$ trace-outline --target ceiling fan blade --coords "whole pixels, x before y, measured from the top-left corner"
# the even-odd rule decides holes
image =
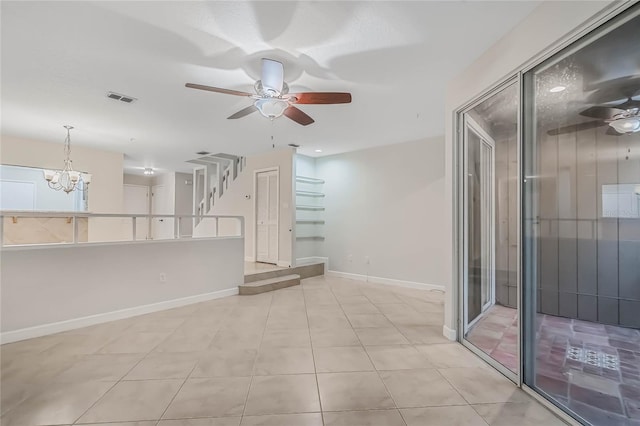
[[[294,103],[303,104],[334,104],[349,103],[352,101],[352,97],[350,93],[334,92],[306,92],[291,94],[289,96],[297,98]]]
[[[236,119],[241,118],[250,114],[256,111],[258,111],[258,109],[255,105],[251,105],[235,113],[228,117],[226,118],[231,119]]]
[[[561,127],[554,129],[548,131],[547,134],[551,136],[555,136],[568,133],[584,130],[600,127],[607,125],[607,123],[600,120],[595,120],[597,121],[592,121],[576,124]]]
[[[306,126],[313,123],[315,121],[311,117],[299,109],[294,106],[290,106],[284,110],[284,115],[302,125]]]
[[[618,106],[613,107],[601,106],[593,106],[579,113],[583,116],[605,120],[611,119],[615,115],[624,112],[624,110],[618,109]]]
[[[262,68],[261,77],[262,87],[267,90],[270,89],[280,94],[282,91],[284,79],[284,75],[283,64],[280,62],[262,57]]]
[[[627,110],[636,108],[640,108],[640,101],[634,100],[632,99],[628,99],[628,100],[620,104],[613,106],[617,109],[623,110]]]
[[[249,96],[247,97],[253,96],[253,94],[246,92],[220,88],[209,86],[197,84],[189,83],[185,83],[185,87],[202,90],[221,93],[239,96]]]

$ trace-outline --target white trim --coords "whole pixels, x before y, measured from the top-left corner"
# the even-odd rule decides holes
[[[443,325],[443,334],[448,340],[453,341],[457,341],[457,331],[454,329],[452,329],[445,325]]]
[[[262,173],[275,171],[277,180],[276,191],[277,215],[277,236],[276,257],[279,257],[280,249],[279,245],[280,235],[280,218],[281,214],[280,209],[280,167],[276,166],[253,170],[253,226],[254,230],[253,241],[253,257],[257,260],[258,259],[257,252],[257,234],[258,236],[257,227],[257,184],[258,174]]]
[[[445,292],[445,286],[441,285],[430,284],[386,278],[369,276],[365,275],[341,272],[339,271],[333,271],[329,270],[326,275],[336,277],[356,280],[359,281],[364,281],[372,283],[387,285],[410,288],[425,290],[429,291],[433,290]]]
[[[288,261],[278,260],[276,263],[277,266],[282,267],[288,268],[292,266],[290,262]]]
[[[255,258],[250,256],[245,256],[244,261],[247,262],[255,262]]]
[[[235,295],[239,292],[238,287],[233,287],[227,289],[176,299],[109,312],[78,318],[52,323],[46,324],[0,333],[0,344],[10,343],[57,333],[103,323],[137,316],[192,304]]]

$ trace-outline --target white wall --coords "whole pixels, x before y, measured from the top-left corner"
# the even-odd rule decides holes
[[[245,257],[249,259],[255,259],[255,219],[254,204],[255,200],[254,187],[254,171],[271,167],[279,167],[279,202],[280,206],[279,219],[279,264],[288,266],[292,264],[292,230],[294,202],[292,197],[293,179],[293,158],[294,150],[290,148],[283,148],[269,151],[246,158],[246,165],[236,179],[230,182],[222,197],[217,200],[210,214],[217,215],[237,215],[245,217]],[[249,195],[249,200],[245,197]]]
[[[92,181],[89,188],[89,212],[96,213],[121,213],[123,209],[123,154],[95,149],[82,146],[72,145],[72,157],[74,169],[92,174]],[[63,145],[2,135],[0,143],[1,163],[11,165],[27,166],[51,169],[59,169],[63,167]],[[115,239],[125,239],[129,227],[125,226],[121,220],[93,218],[89,221],[88,241],[107,241]]]
[[[463,72],[451,80],[448,85],[445,116],[445,165],[446,169],[445,190],[445,210],[443,226],[447,236],[442,247],[445,256],[447,296],[445,300],[445,334],[451,338],[455,337],[456,315],[454,307],[457,303],[457,297],[453,287],[453,177],[454,173],[453,154],[454,133],[453,118],[455,110],[507,76],[515,73],[521,66],[564,37],[611,3],[610,1],[545,1],[517,26],[483,54]]]
[[[151,187],[153,179],[151,176],[140,175],[124,174],[123,179],[124,184],[134,185],[145,186]]]
[[[316,162],[316,177],[324,179],[325,205],[325,238],[321,256],[329,257],[329,270],[429,285],[442,286],[446,279],[445,257],[441,247],[447,236],[442,225],[444,218],[444,140],[439,137],[318,158]],[[366,264],[365,257],[369,257],[370,265]]]
[[[92,174],[92,180],[89,191],[89,211],[93,213],[118,213],[122,212],[123,194],[123,154],[95,149],[83,146],[72,145],[72,157],[74,169]],[[53,169],[61,169],[64,165],[63,144],[45,142],[2,135],[0,143],[1,164],[25,166]]]
[[[1,331],[21,335],[17,330],[38,326],[43,333],[56,327],[52,323],[72,321],[67,327],[72,328],[73,320],[86,318],[77,322],[78,326],[88,325],[86,317],[96,315],[113,320],[108,314],[118,311],[190,297],[206,295],[230,288],[231,295],[243,281],[243,238],[177,240],[73,246],[14,248],[3,250],[1,277]],[[60,268],[70,259],[74,260],[70,267]],[[160,273],[166,273],[166,282],[160,282]],[[32,337],[39,332],[31,330]]]

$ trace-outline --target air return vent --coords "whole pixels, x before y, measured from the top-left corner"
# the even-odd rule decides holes
[[[137,99],[133,97],[113,92],[108,92],[106,97],[116,100],[127,103],[132,103],[136,101],[137,101]]]

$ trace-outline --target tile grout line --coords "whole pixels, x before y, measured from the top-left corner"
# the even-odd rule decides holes
[[[314,373],[316,384],[316,390],[317,392],[319,405],[322,424],[325,425],[324,414],[322,407],[322,401],[320,397],[320,392],[319,385],[317,368],[315,358],[315,353],[313,345],[313,341],[311,337],[311,330],[305,294],[305,288],[301,282],[303,297],[303,302],[305,310],[305,315],[307,319],[307,323],[309,334],[310,343],[312,355],[312,358],[314,366]]]
[[[255,376],[256,365],[260,355],[260,351],[268,323],[272,308],[273,304],[273,294],[271,294],[267,315],[260,340],[256,351],[256,355],[253,364],[251,374],[250,381],[245,398],[243,409],[242,413],[240,417],[240,424],[244,420],[249,395],[251,391],[253,385],[253,381]],[[250,294],[249,297],[253,297]]]
[[[176,331],[170,333],[163,339],[158,342],[155,346],[145,353],[143,357],[121,377],[101,396],[86,410],[71,424],[76,425],[79,420],[85,415],[101,401],[103,400],[105,396],[119,384],[124,381],[124,378],[134,369],[153,351],[163,342]],[[113,341],[122,336],[123,333],[135,324],[130,324],[121,331],[120,335],[116,338],[109,340],[105,345],[101,346],[95,354],[108,345]]]
[[[173,396],[161,414],[159,418],[156,422],[156,426],[158,425],[175,399],[180,392],[191,375],[196,368],[198,363],[196,362],[191,370]]]
[[[399,414],[405,426],[407,426],[407,422],[405,420],[395,399],[382,378],[379,371],[376,367],[368,352],[365,347],[357,333],[353,330],[353,326],[342,306],[338,300],[340,308],[347,319],[352,326],[352,329],[357,338],[360,343],[362,348],[367,356],[373,367],[379,379],[382,383],[387,393],[391,399],[395,407],[395,409]],[[331,292],[335,296],[333,289],[329,286]],[[364,294],[363,295],[373,304],[369,298]],[[389,321],[386,315],[385,318]],[[396,326],[390,321],[394,326]],[[365,411],[370,411],[369,409]]]

